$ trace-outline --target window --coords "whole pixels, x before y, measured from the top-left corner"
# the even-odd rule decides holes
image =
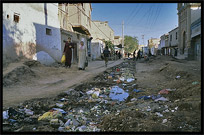
[[[176,41],[177,39],[177,31],[176,33]]]
[[[46,35],[52,35],[52,33],[51,29],[47,28],[46,29]]]
[[[80,35],[78,34],[77,34],[77,38],[78,40]]]
[[[9,17],[9,15],[7,15],[7,20]]]
[[[19,15],[18,14],[14,14],[14,22],[19,23]]]
[[[170,41],[172,41],[172,35],[170,35]]]

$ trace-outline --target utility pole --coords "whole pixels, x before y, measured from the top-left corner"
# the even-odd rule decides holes
[[[144,46],[144,35],[142,35],[143,43]]]
[[[124,59],[124,20],[122,23],[122,56]]]

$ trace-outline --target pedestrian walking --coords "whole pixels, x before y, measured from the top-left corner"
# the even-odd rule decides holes
[[[119,60],[121,57],[121,55],[120,50],[118,54]]]
[[[72,42],[71,44],[71,39],[69,36],[67,42],[65,42],[64,50],[63,54],[65,54],[65,65],[66,69],[68,66],[70,68],[71,67],[72,53],[72,48],[74,48],[74,44]]]
[[[137,60],[140,59],[140,55],[142,55],[140,53],[140,49],[137,53]]]
[[[135,59],[136,49],[133,53],[133,61],[135,61]]]
[[[107,67],[109,55],[110,55],[110,50],[109,52],[108,47],[107,45],[104,51],[103,51],[105,63],[106,68]]]
[[[78,69],[81,70],[85,70],[86,54],[86,48],[83,41],[81,41],[79,47],[79,56]]]

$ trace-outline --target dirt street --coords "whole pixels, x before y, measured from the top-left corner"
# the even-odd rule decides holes
[[[16,105],[23,101],[35,98],[45,97],[49,97],[57,95],[60,92],[67,90],[74,85],[79,85],[82,81],[86,81],[107,69],[104,66],[104,61],[96,61],[90,62],[88,66],[85,71],[79,71],[76,64],[73,64],[71,68],[67,69],[61,65],[45,66],[36,61],[29,61],[23,59],[23,60],[19,61],[15,63],[11,63],[3,69],[3,106],[11,106]],[[116,61],[109,61],[108,67],[112,67],[122,62],[124,60],[120,60]]]
[[[24,74],[27,74],[24,79],[20,74],[20,78],[26,80],[22,82],[18,80],[18,74],[9,74],[8,69],[5,70],[5,74],[4,90],[17,90],[24,87],[24,91],[18,91],[23,96],[25,92],[27,97],[22,99],[20,105],[15,99],[9,98],[18,105],[10,108],[8,95],[4,94],[4,118],[3,131],[20,132],[30,131],[35,132],[45,131],[56,132],[85,131],[130,131],[137,132],[146,131],[151,132],[172,131],[177,132],[181,131],[190,132],[197,132],[201,130],[201,74],[200,63],[193,61],[179,60],[166,56],[151,57],[147,60],[141,59],[134,63],[132,59],[122,60],[114,63],[107,69],[103,68],[89,69],[80,72],[72,70],[78,78],[71,77],[73,81],[64,81],[69,78],[67,70],[61,67],[57,68],[51,67],[45,67],[39,63],[29,62],[25,63],[28,67],[17,69],[25,71]],[[68,83],[77,84],[71,88],[67,88]],[[38,96],[43,97],[49,93],[50,96],[43,98],[33,98]],[[61,89],[54,91],[52,87]],[[32,92],[34,96],[27,94]],[[31,97],[34,99],[25,101]],[[38,92],[33,90],[38,88]],[[39,92],[41,88],[44,92]],[[10,84],[16,81],[16,84]],[[88,81],[85,77],[89,77]],[[28,88],[27,93],[25,88]]]

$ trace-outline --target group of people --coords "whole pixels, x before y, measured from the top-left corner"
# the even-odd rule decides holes
[[[116,51],[115,53],[116,57],[117,55],[120,60],[121,57],[122,56],[120,51]]]
[[[71,42],[71,38],[69,36],[68,39],[65,43],[63,54],[65,55],[65,66],[66,68],[71,67],[72,55],[72,48],[73,50],[76,46],[76,44]],[[84,44],[84,41],[81,41],[78,49],[79,50],[79,54],[78,69],[81,70],[85,70],[86,66],[87,66],[86,63],[87,59],[86,61],[86,48]],[[107,68],[108,60],[110,55],[110,51],[108,50],[108,46],[106,46],[103,52],[104,55],[105,65]],[[119,60],[121,57],[121,53],[117,51],[116,51],[115,55],[118,56]]]
[[[137,57],[135,56],[136,54],[136,49],[133,53],[133,60],[134,62],[136,58],[136,60],[141,59],[142,55],[141,57],[141,53],[140,49],[137,53]]]
[[[65,65],[66,69],[68,67],[70,68],[71,67],[72,53],[72,49],[74,49],[76,45],[76,44],[71,42],[71,38],[69,36],[68,39],[65,43],[63,54],[65,55]],[[84,41],[81,41],[79,47],[79,56],[78,69],[81,70],[85,70],[86,64],[85,65],[86,61],[86,48],[84,44]]]

